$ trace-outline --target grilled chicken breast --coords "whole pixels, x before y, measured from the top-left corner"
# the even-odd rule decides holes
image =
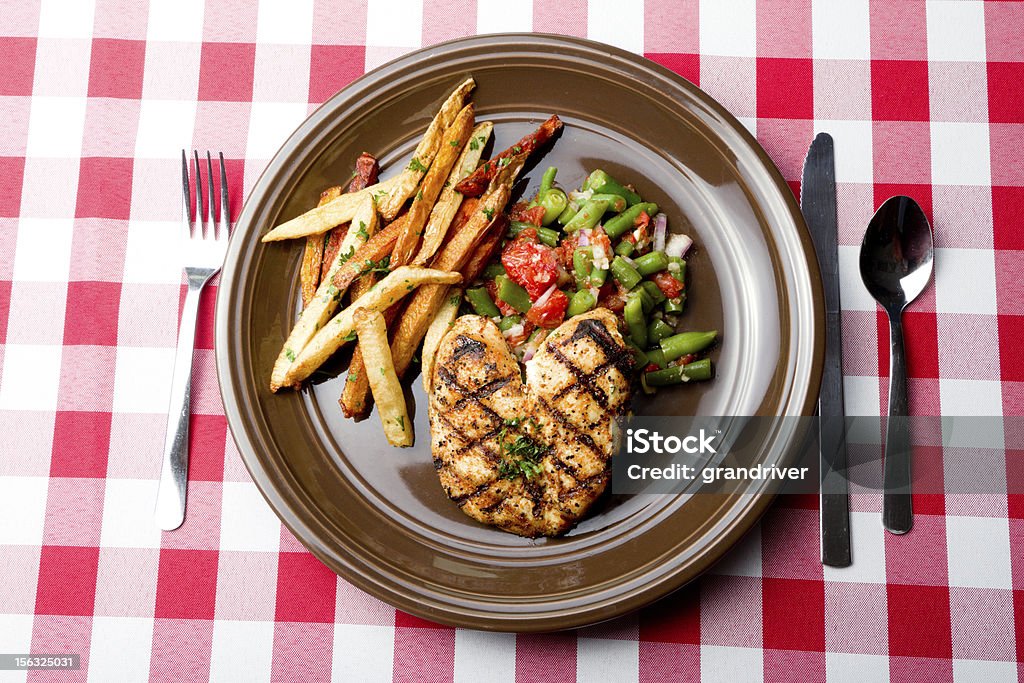
[[[527,367],[527,382],[523,383],[520,367],[496,325],[487,318],[468,314],[457,319],[440,343],[433,372],[429,409],[434,463],[445,491],[469,517],[526,537],[561,535],[573,527],[604,491],[610,478],[610,459],[614,449],[614,418],[629,410],[632,355],[617,329],[616,317],[605,308],[572,318],[550,333]]]

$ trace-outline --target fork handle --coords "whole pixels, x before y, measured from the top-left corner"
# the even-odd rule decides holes
[[[162,465],[155,509],[155,520],[160,529],[169,531],[177,528],[184,522],[189,449],[190,391],[193,353],[200,295],[205,281],[190,274],[188,278],[188,288],[184,302],[179,330],[173,371]]]

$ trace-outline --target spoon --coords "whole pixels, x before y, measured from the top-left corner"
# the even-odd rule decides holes
[[[892,533],[903,534],[912,528],[911,470],[906,368],[901,312],[925,289],[933,271],[933,239],[931,227],[922,209],[913,199],[905,196],[894,196],[885,201],[877,210],[870,221],[861,246],[860,257],[860,273],[866,288],[887,313],[890,324],[890,366],[889,415],[886,434],[884,467],[883,526]]]

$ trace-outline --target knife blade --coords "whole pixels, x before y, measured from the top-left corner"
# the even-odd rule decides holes
[[[814,244],[823,282],[825,305],[825,356],[818,407],[819,418],[821,475],[820,492],[821,558],[823,564],[838,567],[850,566],[851,562],[849,496],[846,474],[847,466],[845,415],[843,388],[837,216],[833,138],[828,133],[819,133],[812,142],[804,162],[800,192],[801,207]]]

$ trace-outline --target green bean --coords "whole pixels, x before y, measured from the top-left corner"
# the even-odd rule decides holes
[[[565,208],[561,214],[556,219],[559,224],[563,226],[567,225],[575,216],[579,210],[579,206],[570,199],[569,199]]]
[[[635,344],[641,348],[647,347],[647,331],[641,299],[640,297],[631,295],[627,300],[624,310],[624,317],[628,327],[630,336]]]
[[[590,197],[590,201],[607,201],[608,203],[607,211],[611,211],[615,213],[619,213],[627,208],[626,200],[617,194],[595,193]]]
[[[657,347],[646,350],[647,357],[650,363],[657,365],[661,369],[667,368],[667,362],[661,349]]]
[[[517,315],[508,315],[510,316],[505,316],[499,321],[498,326],[501,331],[506,331],[522,323],[522,318]]]
[[[492,299],[486,288],[482,287],[466,289],[465,297],[477,314],[486,317],[496,317],[502,314]]]
[[[635,222],[641,213],[645,212],[649,215],[653,215],[657,213],[658,206],[653,203],[640,203],[632,206],[608,221],[603,226],[606,233],[611,239],[616,239],[625,233],[633,227]]]
[[[662,251],[654,251],[635,258],[635,266],[637,270],[642,276],[647,277],[664,270],[668,267],[669,261],[667,255]]]
[[[657,284],[650,280],[641,281],[641,286],[646,293],[650,296],[655,306],[665,301],[666,297]]]
[[[538,193],[539,197],[543,195],[552,188],[557,172],[557,168],[551,165],[544,173],[541,180],[540,188]]]
[[[573,254],[573,267],[576,284],[578,290],[582,290],[589,287],[589,282],[593,268],[592,263],[592,251],[590,247],[578,247]]]
[[[615,246],[615,253],[618,255],[628,257],[635,251],[635,244],[628,240],[623,239]]]
[[[559,233],[555,230],[548,228],[535,226],[531,223],[516,221],[512,221],[509,230],[509,235],[514,237],[517,236],[526,229],[533,229],[537,231],[538,240],[542,243],[552,247],[557,246],[559,239]]]
[[[573,232],[582,229],[592,228],[598,224],[608,207],[608,202],[605,200],[588,200],[579,211],[564,227],[566,232]]]
[[[685,292],[679,298],[667,299],[664,303],[663,309],[666,314],[679,314],[683,312],[685,299]]]
[[[686,355],[700,352],[712,344],[717,336],[717,330],[702,332],[687,332],[675,335],[661,340],[660,345],[665,355],[666,360],[671,361]]]
[[[644,378],[649,386],[664,386],[678,384],[691,380],[702,381],[712,379],[712,367],[710,359],[705,358],[685,365],[675,365],[667,368],[645,373]]]
[[[532,303],[526,290],[511,280],[506,275],[496,277],[496,281],[498,288],[498,298],[522,313],[526,313],[530,308]]]
[[[594,267],[590,274],[589,282],[590,286],[599,288],[606,282],[608,274],[608,269]]]
[[[670,273],[675,279],[681,283],[685,283],[686,261],[679,257],[674,257],[669,257],[669,267],[668,269]],[[673,268],[671,264],[675,264],[678,268]]]
[[[710,380],[712,376],[712,364],[710,358],[704,358],[685,365],[682,368],[683,373],[690,379],[699,381]]]
[[[613,178],[602,170],[598,169],[591,173],[587,180],[588,187],[599,193],[608,193],[615,194],[625,199],[630,207],[641,202],[641,197],[635,192],[627,188]]]
[[[614,278],[623,285],[626,289],[632,289],[640,282],[642,278],[635,268],[627,262],[620,256],[616,256],[610,265],[611,272]]]
[[[487,265],[483,272],[484,279],[493,279],[499,275],[505,275],[506,271],[503,265],[500,261],[496,261]]]
[[[645,352],[635,345],[628,336],[625,340],[626,345],[631,349],[634,357],[635,367],[642,369],[646,367],[650,363],[649,354]]]
[[[635,296],[641,298],[643,310],[645,316],[650,314],[655,305],[655,301],[647,291],[640,285],[630,292],[629,296]]]
[[[542,219],[542,224],[545,226],[552,224],[561,213],[567,208],[568,202],[566,195],[561,189],[553,188],[539,195],[538,200],[538,204],[545,208],[545,213]]]
[[[674,334],[674,329],[661,319],[653,319],[647,329],[648,340],[651,345],[658,344],[661,340]]]
[[[567,312],[567,317],[570,318],[574,316],[579,315],[593,309],[596,304],[596,299],[592,293],[587,289],[581,289],[574,294],[568,305]]]

